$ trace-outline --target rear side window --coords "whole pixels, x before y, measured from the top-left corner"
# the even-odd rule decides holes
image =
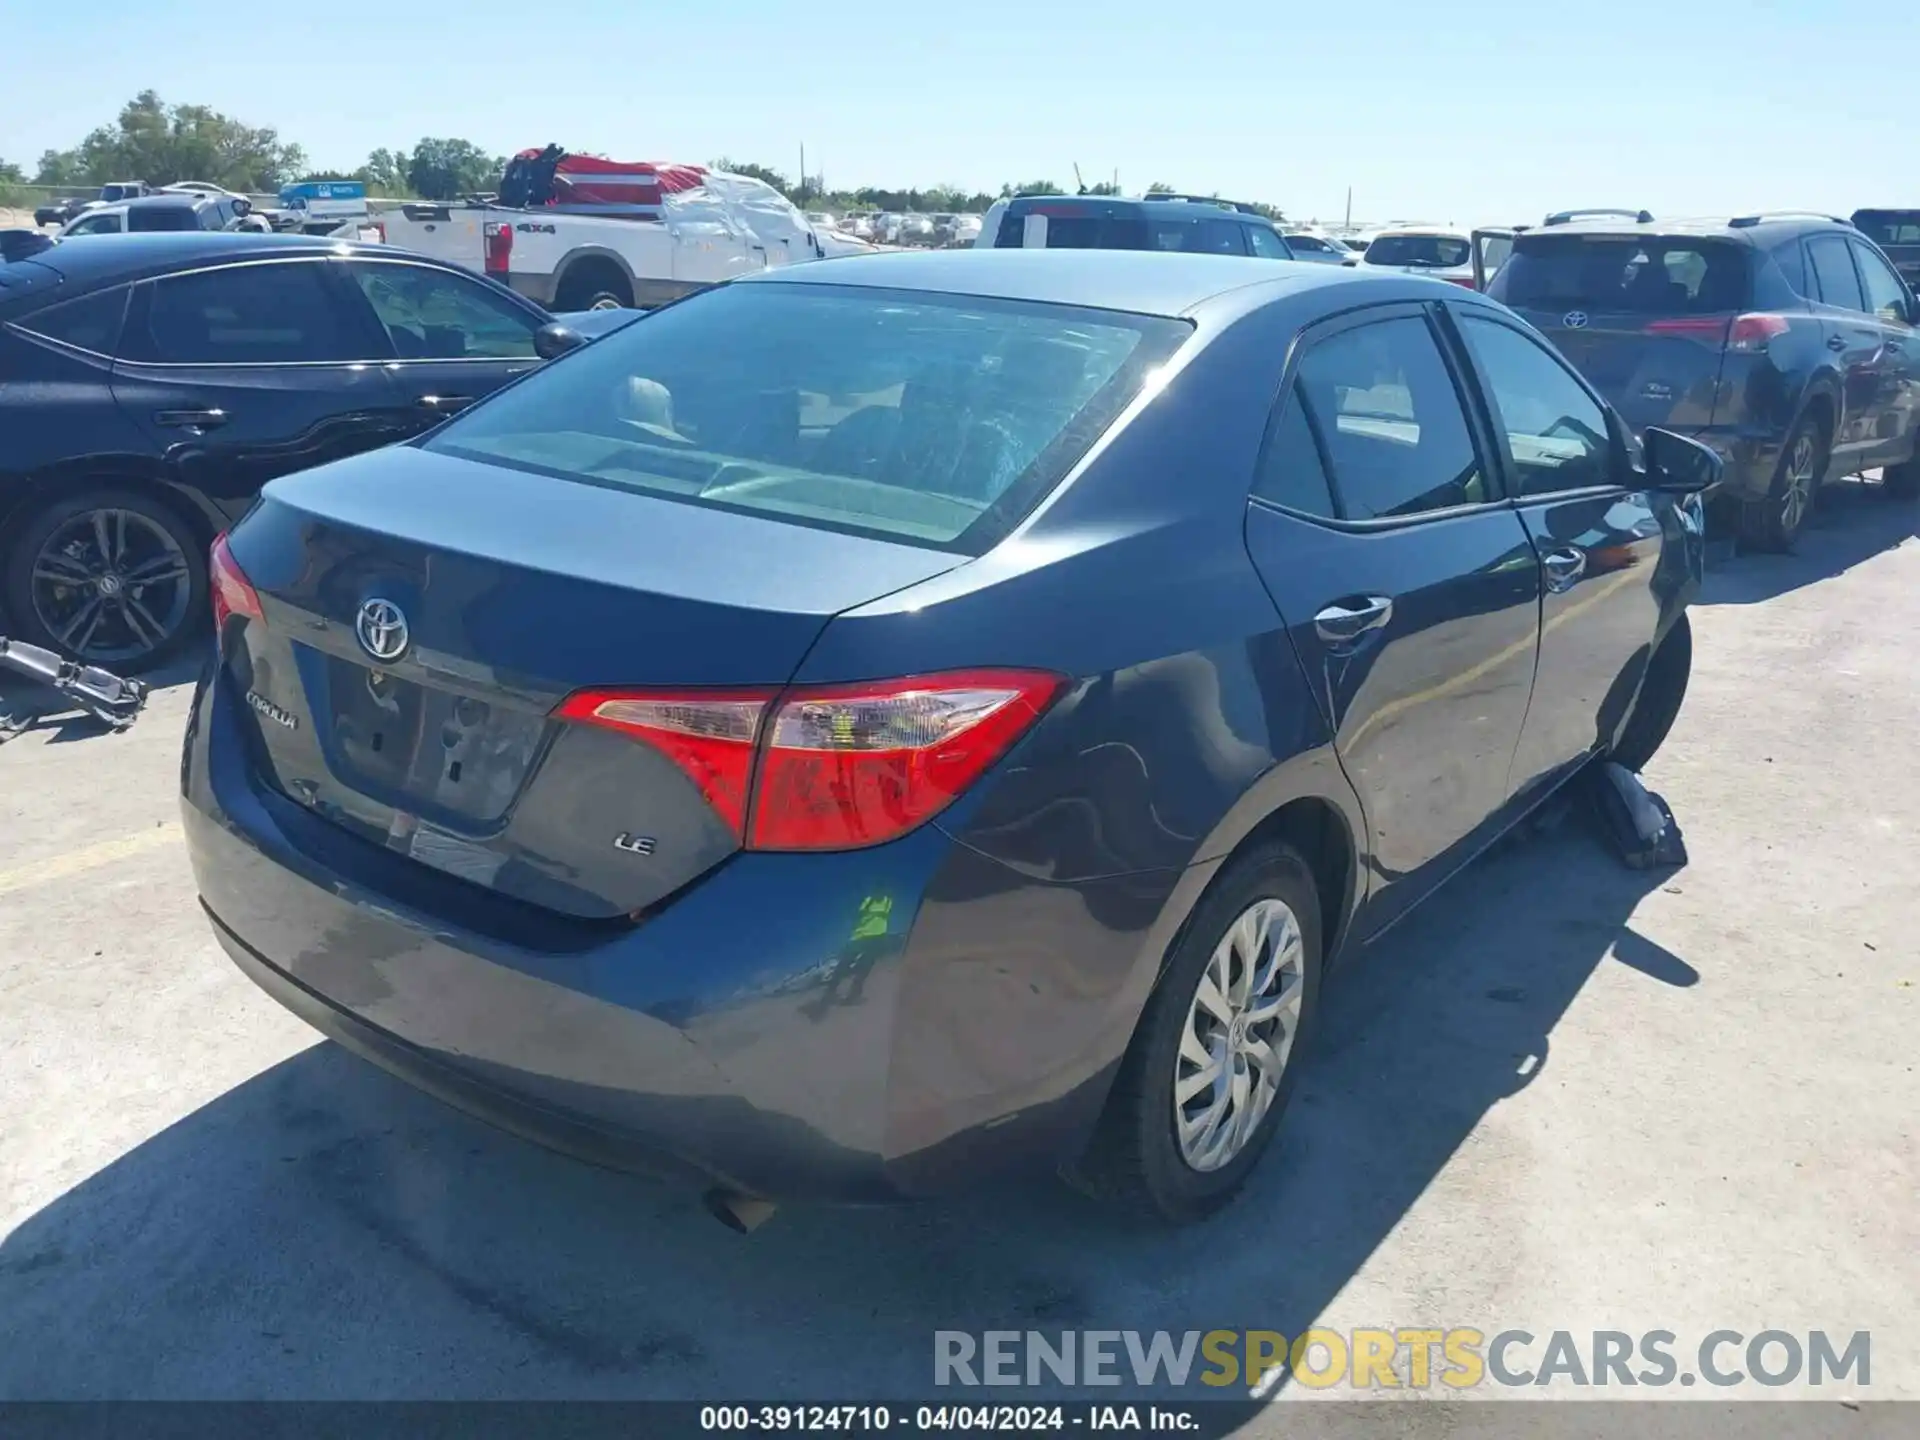
[[[1451,268],[1470,264],[1471,248],[1468,240],[1451,237],[1423,236],[1382,236],[1374,240],[1367,249],[1365,258],[1370,264],[1394,266],[1413,266],[1435,268]]]
[[[1748,246],[1692,237],[1553,236],[1519,236],[1512,253],[1488,287],[1493,297],[1518,308],[1655,316],[1722,313],[1746,308],[1750,303],[1751,283]]]
[[[1470,435],[1457,388],[1426,321],[1407,317],[1373,322],[1341,331],[1313,345],[1298,367],[1295,386],[1307,423],[1320,440],[1341,516],[1354,520],[1403,517],[1493,499]]]
[[[1254,496],[1298,513],[1329,518],[1336,514],[1322,451],[1306,415],[1299,388],[1292,389],[1272,421],[1253,489]]]
[[[1809,294],[1810,289],[1804,253],[1798,239],[1792,242],[1775,247],[1768,253],[1795,294],[1803,297]]]
[[[1246,228],[1253,255],[1263,258],[1292,259],[1294,250],[1310,248],[1292,240],[1283,242],[1275,232],[1262,226],[1251,226]]]
[[[273,364],[360,360],[348,321],[325,284],[318,261],[230,266],[152,281],[145,322],[130,339],[128,358],[170,364]]]
[[[1249,253],[1244,238],[1249,227],[1233,220],[1209,219],[1196,221],[1153,221],[1149,227],[1153,249],[1157,250],[1201,254],[1244,255]]]
[[[534,359],[533,336],[538,323],[518,307],[479,282],[424,266],[390,262],[352,262],[346,267],[370,303],[400,359]]]
[[[977,554],[994,544],[1052,488],[1139,392],[1143,381],[1192,331],[1186,321],[1023,302],[810,284],[762,282],[716,288],[612,333],[522,381],[434,432],[425,448],[551,476],[713,507]]]
[[[129,289],[122,286],[46,307],[16,322],[19,329],[103,356],[113,356],[118,344]]]
[[[1825,304],[1863,313],[1867,307],[1853,263],[1848,242],[1840,236],[1826,235],[1812,238],[1807,243],[1808,256],[1820,298]]]

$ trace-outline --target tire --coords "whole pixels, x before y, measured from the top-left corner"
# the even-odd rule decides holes
[[[602,260],[578,266],[563,279],[556,293],[554,310],[564,312],[625,308],[633,308],[632,288],[612,265]]]
[[[18,638],[109,669],[140,670],[165,662],[195,638],[206,623],[208,588],[205,547],[197,528],[167,504],[140,491],[101,486],[66,495],[30,513],[0,545],[4,566],[6,606]],[[102,532],[110,553],[103,562],[100,541]]]
[[[1683,612],[1670,628],[1649,661],[1634,706],[1609,753],[1609,758],[1637,774],[1643,771],[1667,738],[1683,704],[1690,677],[1692,652],[1690,620]]]
[[[1743,538],[1752,548],[1772,552],[1791,552],[1816,504],[1829,462],[1829,440],[1815,415],[1805,414],[1796,422],[1785,443],[1765,500],[1748,504],[1743,515]]]
[[[1920,452],[1901,465],[1886,467],[1882,473],[1883,489],[1888,497],[1897,500],[1909,500],[1920,498]]]
[[[1068,1169],[1067,1178],[1081,1190],[1136,1216],[1176,1224],[1194,1222],[1222,1207],[1240,1190],[1281,1124],[1317,1015],[1323,931],[1313,874],[1296,852],[1277,844],[1250,852],[1233,862],[1211,887],[1170,953],[1168,964],[1147,1003],[1086,1153]],[[1191,1017],[1200,1023],[1193,1043],[1253,1082],[1245,1098],[1257,1096],[1260,1069],[1251,1049],[1237,1048],[1241,1031],[1279,1051],[1279,1076],[1264,1110],[1256,1109],[1243,1139],[1214,1132],[1215,1147],[1230,1145],[1224,1154],[1212,1153],[1203,1141],[1187,1149],[1176,1123],[1177,1112],[1204,1118],[1223,1095],[1202,1086],[1180,1106],[1176,1081],[1197,1082],[1200,1070],[1182,1053]],[[1216,951],[1232,956],[1225,966],[1230,982],[1242,970],[1230,945],[1241,922],[1259,914],[1267,920],[1270,944],[1258,947],[1260,955],[1291,955],[1268,994],[1281,996],[1278,1016],[1250,1027],[1220,1025],[1199,1000],[1202,982],[1218,973]],[[1224,1094],[1229,1106],[1242,1102],[1229,1085]],[[1289,914],[1298,946],[1287,944]],[[1262,966],[1256,962],[1251,979],[1258,981]]]

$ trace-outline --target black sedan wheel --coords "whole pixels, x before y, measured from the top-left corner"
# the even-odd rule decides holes
[[[168,658],[194,633],[205,606],[207,579],[201,548],[190,527],[164,505],[135,492],[101,490],[63,500],[30,519],[15,537],[8,563],[8,606],[24,639],[100,666],[137,670]]]

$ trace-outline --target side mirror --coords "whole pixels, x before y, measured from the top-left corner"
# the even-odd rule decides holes
[[[573,329],[558,323],[550,323],[536,330],[533,339],[536,355],[543,360],[551,360],[576,348],[585,343],[586,338]]]
[[[1705,444],[1667,429],[1651,427],[1644,432],[1642,444],[1648,488],[1668,493],[1697,494],[1713,488],[1721,479],[1724,463],[1719,454]]]
[[[235,216],[244,217],[250,214],[253,208],[251,201],[242,197],[237,197],[231,202]]]

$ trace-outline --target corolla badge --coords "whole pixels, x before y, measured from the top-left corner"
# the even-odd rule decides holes
[[[1563,327],[1571,329],[1581,329],[1586,328],[1589,322],[1589,317],[1586,312],[1574,310],[1565,314],[1562,321]]]
[[[383,598],[375,597],[364,602],[356,617],[355,632],[363,648],[375,659],[388,662],[399,659],[409,647],[410,634],[406,617],[396,604]]]
[[[254,691],[247,691],[246,700],[255,711],[270,721],[290,730],[297,730],[299,722],[296,716]]]

